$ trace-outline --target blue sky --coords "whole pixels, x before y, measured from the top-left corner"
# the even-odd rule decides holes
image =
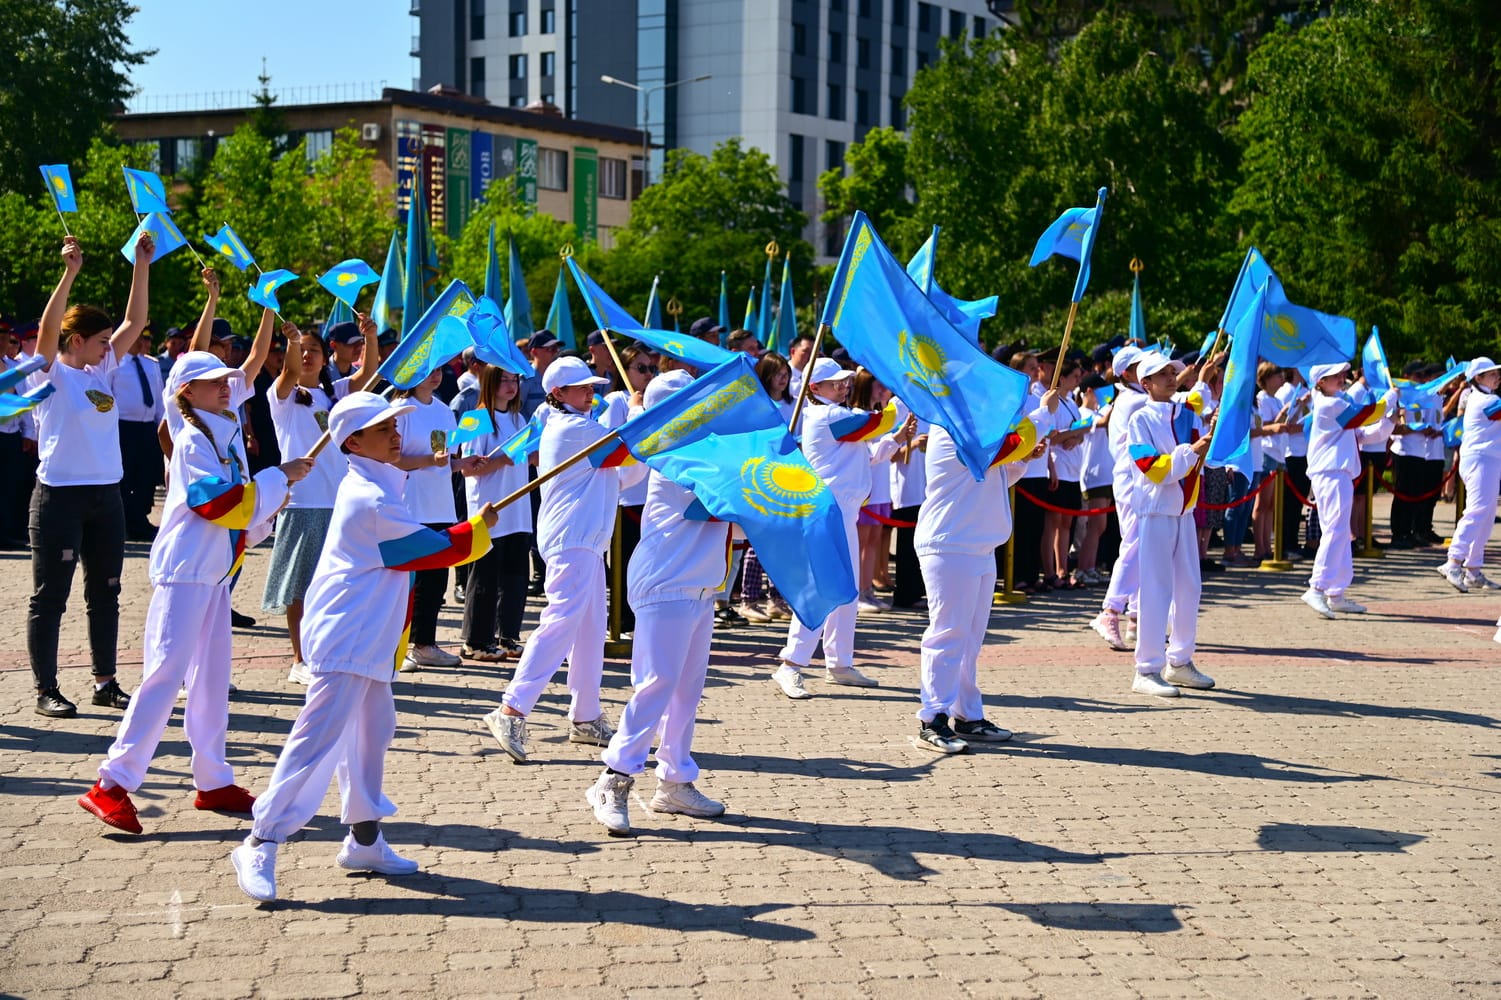
[[[139,91],[131,110],[178,110],[219,105],[241,106],[245,100],[230,100],[231,93],[256,91],[264,55],[273,92],[285,89],[281,103],[374,96],[363,93],[342,96],[334,87],[357,85],[377,91],[380,83],[409,90],[416,62],[408,54],[418,21],[409,14],[411,0],[252,0],[246,3],[204,3],[200,0],[137,0],[138,10],[126,27],[134,49],[158,49],[157,54],[130,74]]]

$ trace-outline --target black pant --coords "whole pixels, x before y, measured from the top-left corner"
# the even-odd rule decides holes
[[[57,688],[57,662],[60,624],[71,588],[75,566],[82,561],[84,573],[84,590],[93,675],[112,678],[116,671],[119,596],[125,544],[125,521],[118,484],[52,487],[39,482],[33,491],[29,525],[34,587],[27,621],[27,645],[37,690]]]
[[[119,421],[119,437],[123,470],[123,477],[119,487],[122,498],[127,534],[134,536],[150,532],[151,526],[148,517],[153,507],[156,487],[163,481],[163,455],[154,422]]]
[[[1398,455],[1394,457],[1394,493],[1391,505],[1390,528],[1393,541],[1416,537],[1417,521],[1421,502],[1402,497],[1418,497],[1429,488],[1425,484],[1427,460],[1418,456]]]
[[[414,574],[413,593],[413,611],[409,636],[409,645],[413,647],[435,645],[437,618],[443,604],[448,581],[448,572],[446,568],[419,571]],[[445,533],[452,524],[426,524],[428,528]]]
[[[536,544],[534,533],[530,550],[532,579],[538,581],[544,581],[546,576],[546,567],[545,562]],[[539,519],[541,489],[533,489],[529,496],[532,512],[532,522],[535,527]],[[536,479],[537,473],[535,467],[530,467],[528,473],[529,482]]]
[[[1043,509],[1024,496],[1022,492],[1041,499],[1047,493],[1048,479],[1044,477],[1029,477],[1018,481],[1013,526],[1013,582],[1015,586],[1036,584],[1041,572],[1041,552],[1044,513]],[[1004,564],[998,567],[998,576],[1003,575]],[[1002,551],[998,549],[998,560]]]
[[[1304,506],[1292,489],[1293,485],[1302,496],[1311,499],[1311,483],[1307,474],[1307,457],[1289,455],[1286,460],[1286,476],[1282,481],[1283,500],[1282,523],[1278,526],[1281,533],[1281,542],[1284,553],[1298,547],[1299,532],[1303,520]],[[1314,544],[1310,541],[1306,546],[1312,548]]]
[[[895,607],[910,607],[926,595],[919,559],[915,552],[915,528],[896,527],[894,531],[896,540],[895,563],[895,575],[892,602]],[[915,522],[919,514],[920,504],[894,509],[891,515],[893,520]]]
[[[460,473],[454,472],[451,477],[452,487],[456,509],[461,512],[467,511],[467,497],[465,479]],[[455,587],[460,588],[466,587],[469,575],[473,564],[467,563],[454,567]]]
[[[531,542],[531,533],[516,532],[492,540],[492,547],[485,555],[470,565],[471,570],[466,588],[462,632],[465,644],[473,649],[484,649],[494,644],[498,622],[500,637],[518,641],[527,598],[528,571],[527,558]]]
[[[28,495],[25,491],[29,456],[23,452],[22,435],[18,433],[0,433],[0,545],[18,545],[25,542],[27,524],[27,503]]]
[[[626,597],[628,590],[628,571],[631,557],[640,540],[641,520],[644,505],[626,505],[619,508],[620,516],[618,521],[621,545],[621,591],[618,597],[621,618],[620,632],[633,632],[635,627],[635,615]],[[611,585],[614,576],[607,557],[607,588]],[[734,581],[730,580],[726,593],[732,593]]]

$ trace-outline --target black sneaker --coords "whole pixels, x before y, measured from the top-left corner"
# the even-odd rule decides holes
[[[724,625],[731,627],[741,627],[749,624],[749,620],[742,615],[731,605],[726,605],[722,611]]]
[[[38,692],[35,710],[36,714],[53,718],[71,718],[76,717],[77,711],[76,706],[65,698],[56,687]]]
[[[544,584],[545,582],[543,578],[533,578],[528,585],[528,592],[529,596],[542,596],[544,592]]]
[[[995,725],[984,718],[977,720],[965,720],[955,719],[952,727],[956,735],[967,741],[994,743],[1003,742],[1010,739],[1012,735],[1010,731]]]
[[[949,724],[948,716],[940,713],[930,722],[922,724],[917,741],[919,747],[946,754],[964,753],[968,748],[968,744],[958,738]]]
[[[104,686],[95,690],[92,697],[92,704],[96,706],[111,707],[116,709],[123,710],[129,706],[130,696],[119,685],[116,679],[111,678]]]
[[[249,628],[256,626],[256,619],[250,616],[238,612],[231,609],[231,623],[233,628]]]

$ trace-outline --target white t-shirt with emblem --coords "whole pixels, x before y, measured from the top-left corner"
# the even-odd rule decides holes
[[[397,417],[397,426],[402,438],[401,452],[404,457],[430,456],[436,452],[447,450],[447,434],[456,428],[456,417],[447,405],[435,397],[425,404],[414,397],[399,401],[397,405],[413,405],[415,409]],[[412,516],[422,523],[449,526],[456,522],[456,506],[450,467],[446,463],[441,466],[428,466],[408,472],[403,497]]]
[[[100,365],[72,368],[56,357],[51,365],[30,374],[25,381],[26,392],[50,383],[55,391],[31,411],[36,417],[39,460],[37,479],[50,487],[118,484],[124,476],[119,443],[119,413],[110,390],[110,374],[119,364],[112,348],[107,348]]]
[[[321,387],[304,388],[312,400],[306,405],[297,402],[296,388],[283,399],[279,398],[274,387],[268,393],[268,404],[275,428],[277,444],[281,455],[287,458],[306,456],[327,428],[327,418],[332,402]],[[330,442],[318,455],[309,476],[291,486],[288,508],[332,509],[339,485],[347,470],[347,458],[337,447]]]

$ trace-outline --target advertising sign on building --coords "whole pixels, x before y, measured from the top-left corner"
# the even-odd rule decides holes
[[[417,122],[399,119],[395,124],[396,132],[395,168],[396,180],[396,202],[398,211],[404,217],[410,205],[413,184],[421,161],[422,147],[421,129]]]
[[[431,226],[435,229],[443,227],[446,217],[446,184],[447,172],[445,146],[446,142],[446,129],[440,125],[422,124],[424,174],[428,187],[425,193],[429,209]]]
[[[516,163],[515,172],[519,196],[523,203],[536,205],[537,201],[537,169],[538,145],[536,141],[517,137],[515,141]]]
[[[446,225],[449,238],[457,238],[472,213],[471,186],[471,154],[470,131],[450,127],[447,131],[446,164]]]
[[[596,149],[585,147],[574,147],[574,222],[581,241],[593,242],[597,239],[598,216],[598,153]]]
[[[493,137],[490,133],[475,131],[470,134],[471,196],[475,202],[482,202],[486,197],[490,185],[497,176],[496,165],[494,161],[494,146]]]

